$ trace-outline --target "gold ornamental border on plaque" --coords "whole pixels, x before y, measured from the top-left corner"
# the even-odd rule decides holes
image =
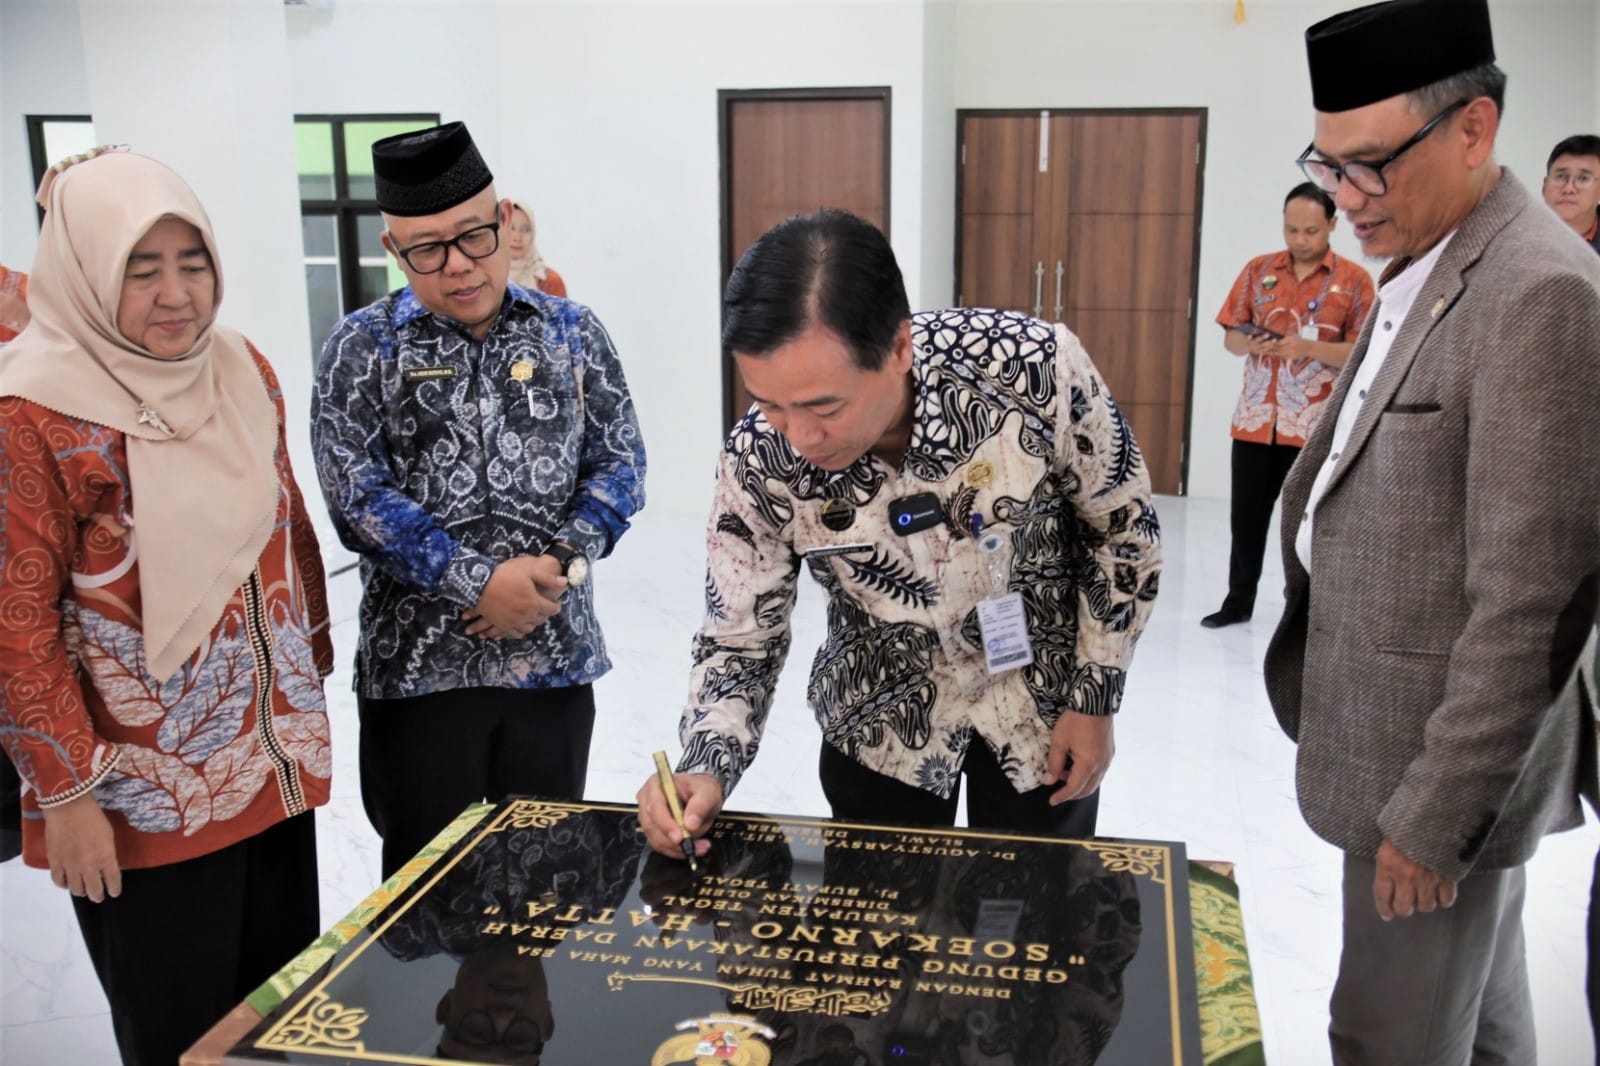
[[[582,805],[560,804],[538,801],[519,801],[511,803],[486,829],[486,833],[498,833],[506,830],[547,829],[557,824],[571,815],[585,809]]]
[[[1169,872],[1172,868],[1172,849],[1166,846],[1114,841],[1079,840],[1045,835],[995,832],[955,828],[900,828],[864,823],[784,816],[780,817],[722,812],[717,821],[745,823],[765,827],[807,827],[819,831],[847,829],[922,838],[935,838],[985,846],[997,840],[1049,845],[1076,844],[1097,853],[1110,871],[1147,879],[1163,888],[1167,935],[1166,955],[1173,1054],[1172,1066],[1185,1066],[1181,1042],[1176,1038],[1181,1029],[1174,889]],[[511,829],[551,827],[573,814],[588,811],[637,811],[632,805],[605,803],[554,803],[530,800],[511,801],[486,824],[473,828],[456,846],[455,855],[410,887],[407,899],[344,958],[328,970],[289,1015],[274,1024],[252,1046],[264,1050],[292,1050],[301,1055],[338,1055],[349,1059],[430,1066],[439,1060],[392,1053],[385,1054],[285,1042],[285,1034],[304,1030],[307,1014],[320,1003],[332,1003],[326,988],[488,835]]]
[[[329,998],[325,992],[319,991],[308,998],[305,1010],[295,1012],[294,1021],[279,1030],[278,1038],[272,1047],[283,1050],[322,1050],[342,1054],[362,1054],[366,1049],[360,1038],[361,1029],[368,1019],[368,1012],[361,1008],[349,1008]]]
[[[616,805],[569,804],[527,800],[511,801],[492,821],[475,829],[468,840],[464,837],[452,859],[431,870],[425,881],[413,886],[405,903],[394,910],[381,925],[371,930],[366,939],[326,973],[288,1015],[272,1026],[252,1044],[256,1049],[281,1051],[427,1066],[439,1060],[398,1054],[368,1052],[361,1041],[354,1039],[367,1019],[366,1010],[346,1008],[331,999],[326,991],[330,984],[440,881],[445,875],[488,836],[508,829],[549,828],[575,813],[593,809],[616,809]],[[348,1031],[349,1039],[341,1041],[338,1036]]]
[[[1167,869],[1171,859],[1170,849],[1165,847],[1116,843],[1080,842],[1082,846],[1098,855],[1108,871],[1115,873],[1125,872],[1137,877],[1148,877],[1154,884],[1167,885]]]

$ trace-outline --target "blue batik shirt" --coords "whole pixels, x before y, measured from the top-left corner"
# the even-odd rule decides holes
[[[544,688],[591,683],[611,667],[594,607],[594,580],[566,590],[559,613],[520,640],[469,636],[461,613],[477,604],[496,565],[514,556],[543,554],[557,539],[573,545],[594,561],[608,554],[644,501],[645,454],[632,401],[612,342],[595,315],[581,304],[512,286],[487,337],[478,342],[462,324],[427,311],[408,286],[346,317],[330,335],[320,356],[313,402],[313,442],[321,485],[337,532],[345,546],[360,554],[363,589],[355,681],[357,693],[374,698],[402,698],[465,687]]]

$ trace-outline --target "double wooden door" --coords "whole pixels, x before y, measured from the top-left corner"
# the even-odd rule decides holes
[[[889,88],[724,91],[719,94],[723,174],[723,284],[746,249],[766,230],[789,217],[829,207],[850,211],[889,233]],[[724,353],[724,431],[746,412],[751,402],[729,353]]]
[[[1185,483],[1186,442],[1194,339],[1204,111],[964,111],[959,113],[957,301],[961,305],[1016,310],[1066,324],[1083,342],[1131,424],[1157,492],[1182,494]]]

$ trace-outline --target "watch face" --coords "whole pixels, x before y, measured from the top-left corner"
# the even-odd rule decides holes
[[[580,553],[572,558],[566,567],[566,576],[570,586],[581,586],[586,582],[589,575],[589,561],[586,556]]]

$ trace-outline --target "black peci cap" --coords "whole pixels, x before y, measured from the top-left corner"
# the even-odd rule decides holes
[[[1393,0],[1334,15],[1310,27],[1305,34],[1315,110],[1327,113],[1348,111],[1415,90],[1495,60],[1487,0]]]
[[[391,215],[410,217],[433,215],[455,206],[485,190],[493,179],[463,122],[453,122],[425,130],[408,132],[380,140],[371,145],[378,207]]]

